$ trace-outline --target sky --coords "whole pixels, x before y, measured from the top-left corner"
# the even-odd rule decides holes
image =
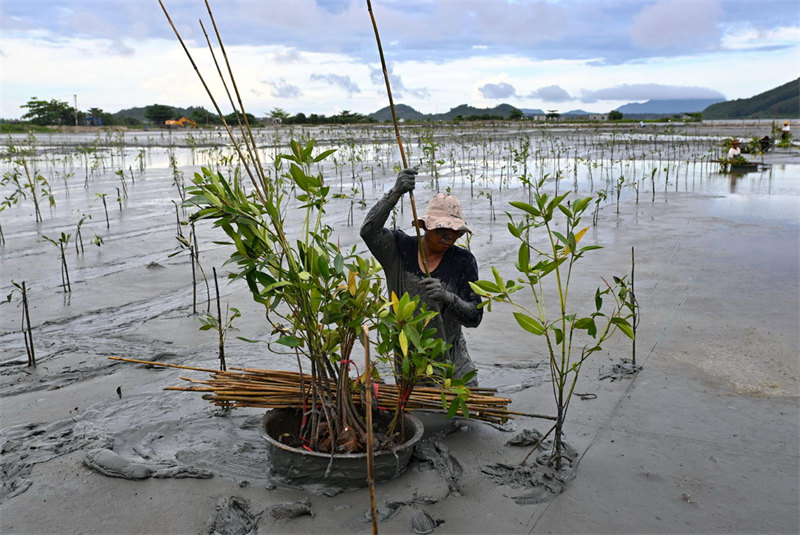
[[[442,113],[462,103],[484,108],[506,103],[525,109],[605,113],[627,103],[659,99],[710,98],[724,100],[748,98],[800,77],[800,4],[793,0],[490,0],[372,0],[372,5],[386,61],[395,104],[406,104],[424,113]],[[157,0],[0,0],[0,118],[18,119],[27,111],[20,107],[32,98],[63,101],[83,111],[97,107],[107,112],[156,104],[215,108]],[[277,107],[289,113],[337,114],[345,110],[367,114],[389,105],[375,35],[365,0],[208,0],[246,111],[262,118]],[[207,34],[219,63],[225,64],[204,0],[162,0],[197,68],[225,114],[231,112],[206,39]]]

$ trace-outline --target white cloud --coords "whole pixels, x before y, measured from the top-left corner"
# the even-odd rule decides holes
[[[718,24],[723,10],[718,0],[661,0],[642,9],[633,19],[633,25],[630,32],[631,41],[635,46],[647,50],[657,50],[674,49],[679,50],[712,48],[718,45],[721,34]]]
[[[800,27],[796,26],[784,26],[776,28],[757,28],[750,25],[741,24],[727,31],[723,37],[721,43],[724,49],[739,50],[756,48],[779,47],[787,47],[796,46],[800,41]]]
[[[725,0],[724,11],[713,1],[640,0],[546,1],[532,0],[464,2],[449,0],[414,0],[410,2],[379,2],[374,7],[391,73],[394,99],[425,112],[443,112],[461,103],[488,108],[502,99],[517,107],[546,109],[556,103],[564,110],[583,107],[587,99],[595,99],[589,111],[607,111],[634,100],[724,95],[728,98],[746,98],[797,78],[799,53],[796,3],[785,0],[764,0],[756,7],[751,0]],[[100,0],[46,0],[50,9],[32,9],[30,0],[3,0],[0,4],[2,71],[0,78],[0,117],[15,118],[24,112],[18,107],[32,97],[69,100],[77,93],[80,108],[99,107],[107,111],[159,103],[177,106],[210,106],[209,99],[159,9],[143,9],[139,2]],[[386,105],[386,94],[370,20],[361,1],[296,0],[282,3],[227,0],[214,6],[214,13],[248,111],[258,116],[279,105],[291,113],[333,113],[344,108],[367,114]],[[171,0],[166,4],[214,93],[223,96],[197,18],[208,19],[201,3]]]
[[[569,93],[558,85],[551,85],[540,88],[530,93],[529,97],[543,100],[549,102],[563,102],[573,100]]]
[[[721,93],[712,89],[699,87],[653,84],[624,84],[616,86],[598,89],[587,90],[581,91],[581,101],[589,103],[601,100],[634,101],[649,100],[653,99],[660,100],[703,99],[717,98],[725,99]]]
[[[297,86],[289,83],[283,78],[278,79],[280,80],[267,82],[272,88],[270,93],[273,97],[280,98],[284,98],[297,99],[301,94],[301,89]]]
[[[326,75],[314,73],[309,77],[313,81],[323,81],[333,86],[339,87],[345,90],[349,96],[361,91],[358,85],[347,75],[343,76],[334,74],[328,74]]]
[[[489,99],[506,99],[517,94],[515,89],[511,84],[504,82],[499,83],[488,83],[481,86],[478,89],[483,97]]]

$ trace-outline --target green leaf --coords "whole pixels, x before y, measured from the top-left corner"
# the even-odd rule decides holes
[[[563,339],[563,332],[561,329],[557,328],[553,328],[554,334],[555,332],[556,345],[560,345],[562,343]]]
[[[629,338],[633,340],[635,336],[632,328],[628,321],[622,318],[616,317],[610,319],[612,324],[613,324]]]
[[[451,419],[456,416],[459,407],[458,398],[457,398],[452,401],[452,402],[449,407],[447,413],[447,419]]]
[[[480,280],[469,284],[474,288],[476,287],[481,290],[488,293],[498,293],[502,290],[495,284],[489,281]]]
[[[340,275],[344,273],[344,259],[341,254],[337,254],[334,260],[334,266],[336,273],[340,274]]]
[[[529,263],[530,259],[530,255],[529,246],[525,243],[521,243],[518,253],[518,258],[517,269],[522,272],[527,272],[530,267]]]
[[[540,216],[541,214],[539,210],[531,205],[520,201],[512,201],[508,204],[510,204],[516,208],[521,210],[533,216]]]
[[[538,335],[542,335],[544,332],[544,327],[535,319],[530,316],[523,313],[518,312],[514,312],[514,316],[520,326],[525,330],[533,334]]]
[[[586,317],[577,319],[574,324],[574,328],[579,329],[583,329],[587,330],[589,335],[593,337],[596,333],[596,327],[594,319],[590,317]]]
[[[507,225],[509,233],[516,238],[520,237],[521,233],[517,226],[512,223],[514,222],[509,222]]]
[[[285,335],[276,340],[276,343],[292,348],[298,347],[302,344],[301,340],[293,336],[289,335]]]
[[[324,151],[315,157],[312,161],[312,163],[315,163],[325,159],[326,158],[332,154],[336,152],[337,149],[330,149],[325,151]]]

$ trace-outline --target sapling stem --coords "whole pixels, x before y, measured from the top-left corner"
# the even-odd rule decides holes
[[[216,299],[217,313],[217,322],[219,341],[219,349],[220,371],[226,371],[226,365],[224,345],[224,339],[223,322],[221,314],[221,309],[217,275],[216,268],[212,266],[212,270],[214,279]]]
[[[634,335],[632,339],[632,364],[635,370],[636,362],[636,333],[639,320],[638,304],[636,300],[634,288],[635,256],[634,245],[631,248],[631,279],[628,297],[632,314],[631,325]]]
[[[60,239],[59,246],[61,255],[63,275],[66,281],[66,285],[65,287],[66,291],[71,292],[71,287],[70,282],[66,260],[64,248],[64,241]]]
[[[103,204],[106,222],[107,222],[107,228],[110,228],[110,223],[108,213],[106,198],[107,194],[103,193],[97,193],[96,195],[101,198]]]
[[[24,315],[23,332],[25,341],[26,351],[28,358],[28,367],[36,367],[35,356],[31,326],[30,322],[26,282],[22,281],[22,288],[23,312]]]

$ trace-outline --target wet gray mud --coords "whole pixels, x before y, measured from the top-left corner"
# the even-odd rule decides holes
[[[569,481],[575,478],[578,465],[578,453],[566,443],[562,444],[561,459],[561,468],[557,467],[553,454],[553,441],[542,441],[543,435],[534,429],[525,429],[507,442],[507,445],[522,448],[536,446],[536,450],[524,464],[495,463],[481,467],[481,471],[489,480],[498,485],[509,487],[517,492],[519,488],[525,493],[512,496],[513,501],[520,505],[525,505],[541,503],[552,499],[563,491]]]
[[[630,354],[629,343],[611,343],[585,363],[568,424],[570,443],[582,456],[588,450],[604,462],[582,457],[578,481],[573,470],[555,472],[546,457],[548,442],[521,467],[516,466],[528,447],[505,445],[508,430],[524,428],[522,439],[532,439],[531,419],[522,417],[494,427],[474,423],[420,445],[405,474],[380,486],[378,517],[390,531],[531,532],[533,504],[562,499],[568,508],[587,496],[581,490],[600,495],[619,448],[629,447],[615,473],[628,470],[638,452],[654,451],[652,458],[637,458],[640,473],[659,474],[658,478],[626,477],[628,504],[605,496],[599,507],[635,516],[649,507],[633,506],[676,490],[734,516],[740,524],[724,519],[684,525],[697,531],[732,531],[737,525],[752,526],[736,512],[748,510],[753,492],[742,488],[743,475],[720,480],[717,475],[695,476],[690,459],[709,459],[710,448],[724,478],[745,470],[741,458],[772,449],[746,440],[776,418],[795,421],[772,431],[796,428],[798,317],[799,160],[797,150],[765,155],[772,167],[740,176],[719,175],[708,157],[732,131],[720,129],[685,135],[666,125],[664,130],[615,134],[626,150],[609,159],[609,132],[531,129],[530,173],[544,177],[550,191],[576,189],[581,196],[603,189],[609,194],[584,239],[605,248],[578,267],[581,274],[570,291],[577,296],[601,285],[600,277],[627,273],[635,244],[637,296],[641,307],[639,372],[620,360]],[[254,533],[287,523],[303,527],[295,532],[319,532],[319,523],[336,530],[365,531],[365,491],[314,496],[314,518],[299,504],[306,491],[286,488],[267,477],[268,457],[257,427],[264,410],[238,409],[224,414],[194,393],[163,391],[186,383],[181,378],[204,379],[204,374],[109,361],[108,356],[217,369],[216,333],[199,331],[198,316],[206,313],[208,294],[201,276],[196,287],[196,312],[193,312],[192,265],[177,240],[176,207],[181,201],[169,157],[174,154],[184,183],[203,164],[234,172],[218,155],[225,153],[219,133],[195,133],[196,147],[174,134],[126,134],[125,143],[105,146],[87,163],[74,152],[95,137],[54,136],[39,140],[35,167],[49,178],[56,204],[37,222],[29,199],[2,211],[3,244],[0,245],[0,298],[12,293],[11,301],[0,304],[0,528],[9,532],[126,531],[115,522],[134,497],[123,493],[129,487],[146,488],[164,502],[179,501],[185,488],[194,499],[179,503],[195,515],[188,521],[153,512],[148,531]],[[475,128],[453,136],[443,131],[441,154],[454,161],[440,167],[440,181],[426,177],[417,184],[420,209],[436,189],[448,188],[462,199],[468,224],[475,230],[468,245],[478,259],[482,278],[491,278],[491,266],[512,278],[519,243],[508,234],[503,210],[529,194],[509,172],[514,165],[509,148],[517,145],[522,127]],[[482,384],[512,399],[511,409],[552,413],[549,364],[541,341],[523,335],[506,308],[487,312],[479,329],[466,329],[469,348]],[[328,207],[329,220],[342,243],[360,245],[358,227],[365,210],[393,184],[394,137],[380,127],[363,134],[361,158],[323,171],[333,190],[344,195]],[[236,322],[240,335],[251,340],[269,339],[262,312],[240,281],[226,281],[229,249],[216,243],[221,233],[201,222],[197,226],[200,260],[208,276],[214,266],[219,273],[223,311],[227,303],[244,313]],[[759,503],[777,527],[763,531],[797,532],[796,521],[780,511],[797,510],[775,496],[797,495],[791,469],[768,472],[797,451],[796,435],[781,437],[780,451],[746,474],[766,487],[780,483],[781,493]],[[226,345],[229,365],[270,369],[296,369],[296,360],[230,336]],[[69,515],[83,507],[92,485],[81,486],[84,478],[114,495],[114,518],[92,521]],[[27,281],[38,367],[28,369],[18,297],[10,281]],[[72,233],[67,253],[72,292],[62,289],[58,251],[41,237]],[[318,135],[318,149],[345,148],[340,133],[326,128],[292,135]],[[633,386],[640,388],[639,405],[650,412],[639,420],[623,402]],[[119,168],[134,173],[127,196],[115,202]],[[85,252],[75,252],[75,225],[82,214]],[[617,176],[626,175],[618,213],[612,195]],[[641,433],[634,426],[648,428],[651,411],[670,423]],[[740,405],[763,411],[741,421],[723,418],[741,412]],[[675,416],[715,403],[694,422]],[[410,232],[408,204],[397,213],[398,226]],[[652,518],[637,517],[645,531],[664,530]],[[260,143],[290,133],[273,131],[260,133]],[[466,148],[486,146],[486,164]],[[68,496],[58,494],[63,479],[73,483]],[[665,434],[681,447],[661,450]],[[109,199],[109,226],[98,193]],[[48,499],[36,514],[27,514],[40,497]],[[705,438],[714,425],[726,426],[714,439]],[[570,524],[578,532],[591,531],[591,524]],[[351,165],[364,182],[351,182]],[[407,137],[415,157],[424,153]],[[608,527],[626,531],[606,515]],[[625,419],[608,416],[627,408]],[[666,457],[670,466],[649,466]],[[744,426],[732,442],[730,429]],[[144,148],[143,169],[136,155]]]

